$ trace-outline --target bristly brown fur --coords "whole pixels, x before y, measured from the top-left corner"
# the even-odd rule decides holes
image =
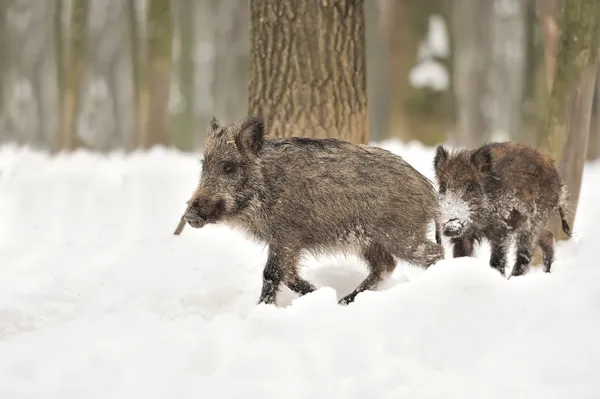
[[[450,226],[451,220],[441,220],[444,235],[451,237],[454,257],[472,256],[474,243],[484,238],[490,242],[492,251],[489,264],[504,275],[510,239],[515,237],[517,246],[517,257],[511,275],[516,276],[527,272],[536,244],[541,248],[545,272],[550,272],[554,257],[554,235],[547,227],[548,220],[556,213],[560,215],[564,232],[570,235],[570,228],[565,218],[567,190],[550,158],[538,150],[514,142],[489,143],[476,149],[463,149],[451,153],[441,146],[437,148],[433,163],[438,184],[442,209],[449,198],[462,204],[468,209],[468,217],[464,218],[460,227]]]
[[[192,226],[200,227],[206,223],[222,222],[245,230],[255,239],[269,245],[268,259],[264,269],[260,303],[274,303],[281,282],[301,296],[316,288],[299,276],[299,261],[303,252],[317,254],[334,251],[360,254],[370,268],[369,276],[353,291],[341,299],[339,303],[350,303],[362,291],[375,288],[383,278],[394,270],[398,258],[426,268],[443,257],[443,246],[428,239],[428,226],[436,220],[439,210],[434,185],[399,156],[380,148],[354,144],[334,139],[315,139],[295,137],[281,139],[265,138],[263,121],[259,118],[248,118],[240,124],[223,125],[213,121],[205,143],[202,175],[186,217]],[[441,241],[439,228],[436,224],[436,240]]]

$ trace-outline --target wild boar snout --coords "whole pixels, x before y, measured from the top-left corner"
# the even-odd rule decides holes
[[[205,196],[198,196],[192,199],[184,218],[193,228],[201,228],[207,223],[216,221],[220,215],[222,208],[222,201]]]
[[[453,238],[460,236],[463,230],[463,226],[459,219],[455,218],[454,218],[445,223],[443,227],[443,232],[444,236],[448,237]]]

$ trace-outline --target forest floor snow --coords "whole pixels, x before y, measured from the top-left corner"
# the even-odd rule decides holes
[[[6,146],[0,148],[0,398],[4,399],[257,398],[413,398],[558,398],[600,398],[600,245],[594,229],[599,225],[600,163],[586,165],[578,217],[575,222],[573,239],[558,244],[553,272],[547,275],[535,266],[528,275],[506,281],[488,266],[489,246],[478,247],[476,258],[446,259],[424,271],[403,263],[378,291],[364,292],[350,306],[338,306],[336,300],[353,289],[366,275],[366,266],[354,257],[307,258],[302,273],[320,289],[300,299],[283,287],[276,307],[257,304],[267,249],[247,240],[242,233],[214,225],[198,230],[186,227],[180,237],[172,233],[199,176],[199,154],[187,155],[162,148],[126,155],[118,153],[99,155],[83,151],[53,157],[27,149]],[[379,144],[401,155],[431,179],[433,149],[390,141]]]

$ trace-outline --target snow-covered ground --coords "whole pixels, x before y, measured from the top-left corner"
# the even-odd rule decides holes
[[[256,305],[266,250],[225,227],[186,228],[180,237],[172,233],[199,176],[199,155],[185,155],[162,149],[125,156],[118,154],[104,156],[81,152],[57,158],[10,146],[0,148],[0,399],[225,398],[413,398],[545,398],[600,398],[600,273],[598,237],[593,228],[600,223],[599,200],[600,163],[586,166],[580,210],[571,242],[559,243],[553,273],[547,276],[536,266],[529,275],[507,281],[487,266],[488,247],[480,248],[477,259],[445,259],[424,272],[404,263],[378,292],[364,292],[348,307],[337,306],[336,299],[352,290],[367,273],[364,264],[353,258],[307,258],[304,275],[322,289],[299,299],[284,288],[277,306]],[[383,145],[400,154],[431,178],[433,149],[387,141]]]

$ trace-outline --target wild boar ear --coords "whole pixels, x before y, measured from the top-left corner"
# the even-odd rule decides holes
[[[443,163],[447,160],[448,156],[448,153],[446,149],[441,145],[439,145],[436,150],[436,154],[435,154],[433,162],[434,170],[437,174]]]
[[[242,124],[238,133],[235,138],[235,143],[239,150],[247,155],[250,159],[258,157],[258,154],[262,147],[264,140],[264,122],[262,118],[258,117],[248,117]]]
[[[471,161],[477,168],[477,169],[483,173],[489,173],[492,167],[492,155],[489,147],[485,146],[476,150],[471,156]]]
[[[209,124],[208,126],[210,131],[216,131],[220,128],[221,124],[220,123],[216,118],[214,115],[209,122]]]

